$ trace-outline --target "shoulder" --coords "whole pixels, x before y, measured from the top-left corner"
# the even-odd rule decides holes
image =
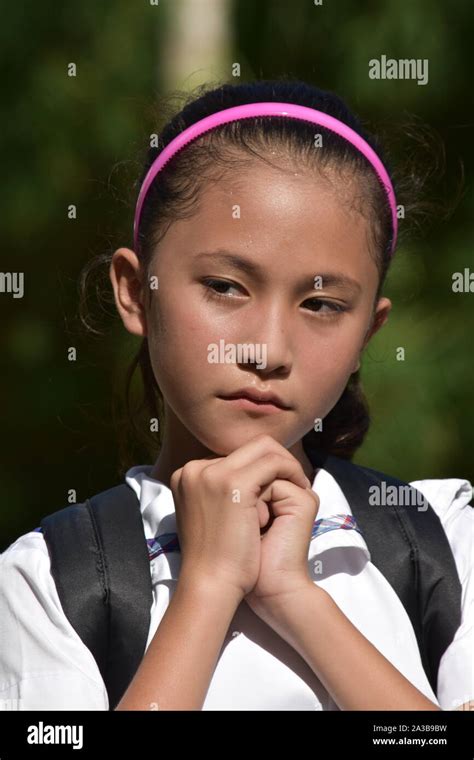
[[[437,515],[444,529],[452,550],[462,588],[461,613],[461,623],[451,643],[443,655],[439,665],[437,697],[442,708],[448,710],[464,708],[473,709],[467,706],[474,698],[474,675],[470,666],[474,644],[474,527],[473,488],[470,480],[455,478],[411,481],[410,485],[421,491]]]
[[[424,494],[442,522],[446,525],[458,519],[462,512],[468,515],[472,514],[472,510],[473,487],[470,481],[466,479],[456,478],[448,478],[444,479],[436,479],[414,480],[409,483]]]
[[[412,481],[410,484],[423,494],[437,515],[444,529],[454,555],[459,575],[463,583],[473,571],[473,536],[474,528],[473,487],[469,479],[449,478],[447,479],[432,479]]]
[[[22,578],[27,579],[33,583],[34,587],[48,586],[49,564],[49,557],[47,547],[41,532],[31,531],[19,537],[0,554],[0,571],[1,584],[0,589],[3,594],[10,590],[6,580],[7,575],[11,581],[18,575],[18,582]]]
[[[30,628],[30,620],[37,616],[48,619],[58,630],[67,630],[68,621],[62,610],[51,569],[51,563],[46,542],[41,532],[31,531],[19,537],[0,555],[0,617],[4,612],[8,619],[13,619],[17,627],[23,631]]]
[[[50,569],[49,553],[42,532],[31,531],[19,537],[0,556],[0,627],[2,634],[2,646],[0,650],[0,688],[2,698],[19,701],[24,709],[39,709],[42,705],[47,709],[107,709],[107,695],[99,670],[91,652],[82,642],[64,614]]]
[[[474,523],[473,486],[469,479],[457,478],[433,479],[420,479],[409,481],[405,481],[393,476],[362,465],[355,465],[358,471],[366,476],[397,486],[409,486],[421,493],[439,519],[453,551],[460,554],[471,536]]]

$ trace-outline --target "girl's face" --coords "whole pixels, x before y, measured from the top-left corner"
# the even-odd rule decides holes
[[[233,181],[222,179],[205,187],[197,213],[192,218],[174,222],[156,249],[149,274],[153,277],[150,306],[138,296],[137,278],[143,277],[137,257],[128,248],[115,251],[111,272],[117,306],[129,332],[148,336],[153,371],[166,403],[166,433],[185,450],[225,456],[257,434],[268,433],[289,450],[300,451],[300,440],[338,401],[351,374],[358,369],[360,353],[369,339],[386,320],[391,307],[390,301],[382,297],[373,309],[379,274],[368,250],[368,221],[350,206],[351,186],[340,177],[331,182],[308,173],[280,171],[256,161]],[[220,397],[251,387],[276,393],[288,408],[272,414],[239,407]]]

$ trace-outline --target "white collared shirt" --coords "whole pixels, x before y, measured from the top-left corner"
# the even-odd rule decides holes
[[[440,707],[449,711],[474,698],[474,562],[473,557],[474,511],[470,505],[473,490],[470,481],[459,479],[423,480],[411,482],[425,497],[439,516],[452,549],[462,587],[462,622],[444,655],[439,666],[437,695],[433,693],[424,671],[411,622],[395,591],[371,562],[369,550],[361,534],[355,529],[341,529],[341,522],[351,523],[351,508],[334,478],[325,469],[318,469],[312,485],[321,500],[316,520],[321,522],[309,546],[309,568],[315,584],[325,589],[360,632],[417,688]],[[42,533],[34,531],[22,535],[0,555],[0,709],[49,710],[109,710],[108,694],[94,657],[65,617],[51,572],[47,547]],[[242,602],[238,607],[225,638],[202,710],[335,710],[339,709],[305,661]],[[151,558],[150,565],[153,594],[147,649],[175,591],[181,560],[180,551],[163,549],[177,529],[172,491],[150,476],[152,465],[137,465],[128,470],[124,478],[138,497]]]

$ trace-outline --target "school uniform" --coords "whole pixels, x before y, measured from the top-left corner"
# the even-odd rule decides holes
[[[325,590],[362,634],[423,694],[446,711],[474,699],[474,541],[474,511],[470,505],[473,490],[470,482],[462,479],[421,480],[410,483],[421,491],[438,515],[452,549],[462,587],[462,622],[439,665],[437,693],[433,692],[424,672],[412,624],[395,591],[372,563],[370,553],[340,487],[326,470],[317,468],[313,485],[321,500],[308,551],[308,568],[314,583]],[[19,537],[0,556],[0,709],[109,710],[107,691],[94,658],[64,615],[50,568],[50,560],[43,534],[34,530]],[[259,619],[244,601],[238,607],[225,637],[202,710],[339,710],[336,704],[301,656]],[[124,478],[137,494],[149,551],[153,598],[150,627],[146,647],[150,644],[176,588],[181,561],[176,534],[176,517],[171,489],[150,477],[152,464],[130,467]]]

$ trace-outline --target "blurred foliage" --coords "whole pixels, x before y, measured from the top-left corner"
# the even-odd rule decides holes
[[[137,157],[156,127],[150,112],[154,102],[185,83],[167,81],[162,51],[170,15],[178,11],[179,0],[160,0],[159,6],[125,0],[43,2],[4,5],[0,33],[0,58],[3,68],[1,201],[3,229],[2,272],[25,272],[25,294],[21,300],[2,293],[4,431],[9,440],[2,450],[0,533],[0,552],[19,534],[36,527],[41,516],[66,506],[68,489],[76,488],[78,501],[119,481],[112,400],[123,391],[125,366],[139,344],[111,317],[104,338],[93,338],[81,332],[77,316],[79,272],[90,257],[119,244],[131,245],[133,184],[141,171]],[[228,60],[240,62],[242,80],[290,75],[339,93],[370,126],[380,124],[395,136],[404,115],[415,114],[438,132],[446,150],[446,169],[434,191],[444,204],[458,194],[462,163],[470,190],[474,152],[472,136],[471,61],[472,3],[468,0],[440,4],[433,0],[419,0],[401,5],[399,0],[347,0],[315,6],[310,0],[234,0]],[[449,219],[434,218],[417,239],[400,246],[389,275],[385,294],[394,302],[389,322],[369,345],[363,363],[363,378],[373,417],[371,432],[354,460],[405,479],[473,477],[470,452],[474,449],[472,417],[472,336],[474,325],[473,294],[454,294],[451,289],[452,273],[474,265],[472,257],[472,195],[465,190]],[[378,81],[368,79],[368,60],[384,55],[395,58],[429,58],[429,80],[425,87],[411,81]],[[395,347],[405,346],[406,361],[395,361]],[[66,208],[76,204],[79,218],[69,221]],[[69,363],[66,350],[76,346],[79,360]],[[129,464],[143,463],[146,455],[138,449]],[[67,65],[77,64],[77,77],[67,77]]]

